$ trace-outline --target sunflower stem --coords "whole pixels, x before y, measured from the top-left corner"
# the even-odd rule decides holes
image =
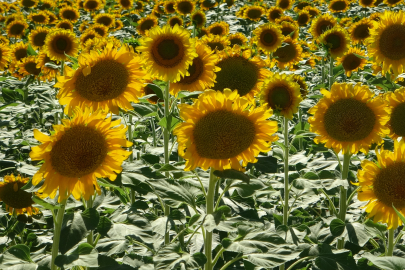
[[[211,166],[210,170],[209,183],[207,195],[206,200],[206,214],[208,215],[213,214],[214,210],[214,199],[216,182],[216,178],[214,174],[214,170]],[[205,265],[204,270],[212,270],[214,266],[213,264],[212,257],[212,240],[213,232],[211,231],[206,230],[205,243],[204,241],[205,249],[205,255],[207,259],[207,263]]]
[[[61,73],[60,73],[62,77],[64,74],[64,68],[65,62],[63,59],[61,62]]]
[[[92,229],[89,233],[89,235],[87,237],[87,241],[90,245],[94,246],[93,237],[93,231]],[[93,207],[93,199],[91,195],[89,199],[87,202],[87,209],[89,209]]]
[[[322,65],[321,71],[322,79],[321,83],[322,85],[325,81],[325,61],[323,55],[322,58],[322,62],[321,67]]]
[[[338,218],[344,222],[345,222],[346,213],[347,207],[347,191],[345,187],[341,186],[340,189],[339,214]],[[342,180],[346,180],[348,177],[349,167],[351,154],[347,151],[344,155],[343,164],[342,176]],[[338,239],[337,248],[339,249],[343,249],[344,247],[344,239],[343,237],[340,239]]]
[[[56,270],[57,268],[58,267],[54,264],[56,256],[58,255],[61,230],[65,209],[67,199],[64,199],[61,203],[57,213],[56,220],[54,220],[54,234],[52,248],[51,255],[52,253],[51,264],[51,270]]]
[[[298,111],[299,116],[299,120],[300,130],[304,130],[304,123],[302,121],[302,112],[300,108]],[[299,138],[299,149],[300,151],[303,150],[303,138],[301,138],[303,137]]]
[[[332,57],[330,55],[330,61],[329,65],[330,63],[329,72],[329,89],[331,89],[334,79],[333,76],[333,72],[334,62]]]
[[[163,128],[164,142],[164,158],[165,164],[169,164],[170,153],[169,152],[169,147],[170,133],[169,128],[171,125],[169,116],[170,112],[169,105],[170,99],[170,95],[169,91],[170,87],[170,81],[168,81],[165,89],[164,106],[165,110],[164,111],[164,115],[167,122],[166,124],[167,126]],[[170,236],[169,232],[165,232],[165,245],[168,245],[170,242]],[[165,216],[169,217],[170,211],[170,207],[167,205],[165,205],[164,212]],[[169,179],[169,172],[165,172],[165,177]]]
[[[133,137],[132,124],[132,115],[127,116],[129,117],[128,122],[128,139],[131,143],[133,141]],[[133,159],[133,146],[130,146],[129,149],[131,153],[129,157],[129,159],[132,163]]]
[[[289,153],[288,132],[288,118],[284,116],[284,144],[285,148],[284,159],[284,197],[283,218],[283,225],[284,225],[288,226],[288,222],[289,202],[288,204],[289,196],[289,185],[288,174],[289,168],[288,161]]]
[[[394,228],[390,228],[388,231],[388,247],[387,251],[386,256],[393,256],[394,242],[394,233],[395,229]]]

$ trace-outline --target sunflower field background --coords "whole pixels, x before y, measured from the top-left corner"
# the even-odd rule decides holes
[[[271,0],[267,1],[217,0],[19,0],[0,2],[0,269],[27,270],[86,269],[193,270],[258,269],[289,270],[405,270],[405,136],[405,0]]]

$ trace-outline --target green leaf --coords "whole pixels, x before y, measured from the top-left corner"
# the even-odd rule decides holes
[[[113,224],[110,219],[104,216],[101,216],[99,220],[99,222],[97,226],[97,231],[102,235],[107,235],[107,232],[111,229]]]
[[[33,194],[32,199],[35,203],[40,205],[46,209],[50,210],[59,209],[60,207],[59,205],[55,205],[51,203],[49,203],[44,200],[40,198],[35,195],[34,196]]]
[[[149,104],[145,103],[144,104],[138,103],[137,103],[133,105],[134,110],[139,114],[144,117],[149,116],[147,115],[155,113],[157,109],[156,110],[156,105]]]
[[[192,226],[195,222],[199,220],[201,216],[200,214],[196,214],[192,216],[189,221],[189,226]]]
[[[395,208],[394,204],[392,204],[392,206],[394,210],[403,223],[404,225],[405,223],[405,216]]]
[[[150,83],[146,85],[148,86],[147,87],[151,89],[156,95],[159,99],[164,100],[164,97],[162,89],[158,86],[154,84]]]
[[[335,219],[331,221],[330,226],[330,230],[332,235],[336,237],[340,236],[345,230],[345,224],[342,220],[338,219]]]
[[[214,171],[213,174],[218,177],[226,179],[234,179],[241,180],[246,183],[249,184],[250,178],[249,176],[240,171],[239,171],[232,169],[229,169],[221,171],[218,170]]]
[[[21,96],[15,91],[7,88],[3,88],[2,91],[2,96],[4,100],[6,103],[10,103],[19,100],[21,100]]]
[[[315,263],[316,267],[320,269],[337,270],[356,270],[357,266],[354,259],[351,254],[349,250],[338,250],[333,253],[331,247],[324,243],[312,247],[309,251],[308,256],[316,256]]]
[[[74,213],[73,219],[71,223],[62,228],[59,246],[59,251],[63,254],[64,254],[77,244],[84,238],[86,237],[88,231],[86,227],[86,225],[80,213]]]
[[[196,253],[192,255],[181,250],[180,243],[177,242],[167,245],[160,249],[158,253],[154,256],[153,260],[155,265],[155,270],[170,270],[177,269],[183,263],[186,269],[196,269],[201,267],[205,264],[206,260],[205,255],[200,253]]]
[[[7,250],[7,253],[11,254],[17,258],[27,262],[32,262],[31,258],[30,257],[30,249],[28,246],[20,244],[18,244],[11,247]]]
[[[143,154],[145,155],[141,155],[141,158],[150,164],[154,164],[159,163],[160,159],[159,156],[151,154]]]
[[[84,222],[87,229],[88,230],[92,230],[96,229],[99,223],[100,216],[97,210],[93,208],[89,208],[82,212],[81,215],[82,217]]]
[[[178,94],[177,98],[179,99],[182,98],[196,98],[203,92],[201,91],[196,91],[192,92],[184,91],[180,91]]]
[[[366,253],[362,255],[374,264],[382,269],[387,270],[401,270],[405,269],[405,258],[395,257],[390,256],[386,257],[378,257],[373,255],[369,253]]]
[[[18,103],[12,102],[14,103],[10,103],[0,106],[0,111],[6,108],[12,106],[10,107],[14,107],[20,104]]]
[[[35,51],[31,45],[31,44],[28,45],[27,54],[30,56],[34,55],[32,56],[38,55],[36,51]]]
[[[296,259],[299,255],[301,251],[293,247],[284,246],[282,247],[278,247],[270,249],[267,253],[254,253],[247,255],[246,261],[248,261],[258,267],[263,268],[274,268],[286,263],[287,262]]]
[[[246,168],[248,170],[254,166],[256,170],[261,172],[262,173],[276,173],[277,171],[277,158],[276,158],[272,156],[266,156],[264,157],[260,156],[256,159],[259,160],[255,163],[249,163]]]
[[[175,126],[181,122],[181,120],[171,115],[167,116],[169,117],[164,117],[160,120],[158,124],[164,128],[170,131],[172,131],[175,127]]]
[[[239,182],[231,185],[231,188],[236,188],[236,189],[238,193],[242,198],[246,198],[250,197],[254,195],[256,191],[263,189],[267,187],[262,181],[256,179],[252,179],[249,184],[242,182],[244,183]]]
[[[55,265],[62,268],[69,268],[73,266],[94,267],[98,267],[98,252],[90,244],[86,243],[82,243],[74,250],[67,255],[58,255],[55,259]]]
[[[165,233],[169,231],[172,225],[174,226],[174,221],[165,216],[162,217],[160,217],[152,222],[152,231],[160,235],[165,235]]]
[[[182,169],[177,168],[174,166],[170,164],[164,164],[162,167],[157,170],[157,171],[162,172],[177,171],[182,171]]]

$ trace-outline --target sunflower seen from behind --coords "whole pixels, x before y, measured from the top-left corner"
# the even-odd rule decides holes
[[[277,140],[277,136],[272,135],[278,130],[277,122],[267,120],[272,114],[272,112],[263,107],[247,109],[251,106],[247,99],[240,97],[236,90],[225,89],[223,92],[218,91],[208,90],[199,95],[198,99],[192,105],[184,104],[179,105],[180,113],[180,117],[186,121],[175,127],[174,133],[177,137],[179,153],[186,161],[185,171],[193,170],[197,167],[207,170],[210,167],[216,170],[233,169],[242,170],[242,166],[246,166],[248,162],[253,163],[257,161],[256,156],[261,152],[268,152],[270,149],[270,143]]]
[[[44,178],[44,182],[39,191],[45,196],[54,198],[58,190],[59,192],[58,202],[61,202],[72,194],[77,201],[83,197],[86,201],[94,194],[95,190],[100,194],[100,188],[97,182],[97,178],[102,177],[106,177],[113,181],[122,170],[121,164],[131,153],[122,148],[132,146],[132,143],[126,140],[126,134],[127,128],[120,124],[120,120],[112,121],[112,118],[106,118],[106,114],[100,110],[93,112],[89,109],[82,110],[77,107],[74,110],[74,117],[70,119],[63,119],[61,125],[53,125],[55,132],[49,136],[40,132],[40,131],[34,128],[34,137],[43,144],[33,147],[30,156],[32,160],[43,160],[44,162],[39,170],[34,176],[32,180],[33,185],[38,185]]]
[[[302,100],[300,93],[300,87],[298,83],[294,81],[292,77],[285,74],[273,74],[265,80],[262,89],[260,93],[260,102],[274,111],[278,112],[283,116],[289,119],[293,119],[293,114],[298,111],[299,104]]]
[[[393,139],[396,140],[401,137],[401,138],[405,137],[405,87],[401,87],[393,92],[388,92],[384,94],[384,98],[387,102],[387,103],[390,108],[390,118],[387,124],[387,126],[390,130],[389,136]]]
[[[396,76],[404,72],[405,60],[405,12],[401,10],[397,12],[385,11],[378,22],[374,23],[374,27],[370,31],[370,36],[366,41],[369,55],[377,65],[382,65],[382,71],[384,76],[387,72],[392,73]]]
[[[77,39],[74,33],[70,31],[62,29],[59,29],[49,32],[45,40],[44,50],[51,59],[51,60],[55,60],[60,61],[69,59],[65,54],[74,57],[77,55],[79,48],[79,44]]]
[[[170,93],[173,95],[177,95],[179,91],[185,90],[190,92],[199,91],[203,91],[210,88],[214,85],[216,77],[216,73],[221,69],[214,65],[217,63],[217,55],[212,52],[208,46],[204,44],[200,41],[196,41],[196,52],[198,56],[193,59],[193,63],[189,66],[188,71],[190,75],[183,77],[177,82],[170,84]]]
[[[39,213],[39,209],[32,206],[34,202],[31,197],[32,197],[33,193],[20,189],[24,186],[29,182],[29,178],[21,177],[21,175],[14,176],[13,174],[4,176],[4,180],[0,182],[0,199],[5,205],[6,210],[11,214],[14,212],[18,215],[26,213],[30,216],[34,215]],[[37,192],[35,195],[39,195]]]
[[[390,132],[386,125],[389,119],[389,110],[381,97],[375,97],[374,93],[365,85],[358,83],[354,85],[349,83],[334,83],[330,91],[324,89],[320,90],[324,97],[313,107],[308,112],[314,115],[308,119],[310,126],[310,131],[320,135],[314,138],[315,143],[324,143],[326,148],[332,148],[337,152],[355,154],[360,151],[367,153],[372,143],[382,144],[382,137]]]
[[[149,36],[143,37],[138,41],[142,44],[135,49],[140,52],[141,52],[145,67],[150,74],[155,79],[160,79],[165,81],[178,82],[182,77],[190,75],[187,70],[192,63],[193,58],[198,56],[195,50],[195,43],[193,39],[190,39],[190,33],[185,29],[177,25],[172,28],[170,25],[166,25],[161,28],[157,26],[149,31]]]
[[[316,38],[320,37],[323,33],[337,25],[337,21],[336,20],[332,15],[328,14],[324,14],[314,19],[309,30],[313,37]]]
[[[133,108],[130,102],[138,102],[138,98],[143,95],[141,88],[144,79],[149,78],[140,65],[141,60],[139,56],[130,51],[125,45],[118,49],[114,47],[113,43],[109,43],[100,53],[93,51],[79,56],[79,66],[76,71],[67,66],[65,68],[65,75],[58,77],[58,83],[54,86],[60,89],[57,96],[61,105],[66,105],[65,110],[65,114],[72,115],[76,106],[81,108],[90,107],[95,111],[100,108],[107,112],[111,111],[115,114],[119,114],[119,108],[126,110],[132,110]]]
[[[404,215],[405,213],[405,179],[403,176],[405,173],[405,145],[404,140],[398,141],[394,139],[394,152],[382,149],[376,153],[378,164],[372,161],[365,159],[361,162],[362,169],[358,171],[357,176],[358,180],[357,184],[360,188],[357,196],[360,201],[368,201],[367,206],[363,206],[368,214],[368,217],[372,218],[374,222],[379,222],[386,223],[389,229],[395,229],[403,223],[396,213],[393,206]]]

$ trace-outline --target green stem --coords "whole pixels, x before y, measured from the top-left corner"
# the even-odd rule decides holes
[[[60,240],[61,230],[63,220],[65,209],[67,199],[66,199],[61,202],[60,207],[58,210],[56,220],[54,220],[54,234],[52,247],[51,256],[52,254],[51,261],[51,270],[55,270],[58,268],[57,267],[54,263],[56,257],[57,257],[59,249],[59,244]]]
[[[65,62],[63,59],[61,62],[61,74],[60,72],[61,76],[64,76],[64,68]]]
[[[395,229],[393,228],[392,228],[388,230],[388,247],[387,251],[386,256],[393,256],[394,242],[394,233]]]
[[[332,57],[330,55],[330,61],[329,65],[330,63],[329,72],[329,89],[331,89],[334,79],[333,76],[333,72],[334,62]]]
[[[132,123],[132,117],[133,119],[132,115],[129,115],[128,118],[129,118],[128,121],[127,126],[128,124],[128,139],[131,143],[133,142],[133,138]],[[133,146],[131,146],[130,145],[129,150],[131,153],[129,157],[129,159],[132,163],[133,159]]]
[[[235,258],[224,265],[220,270],[224,270],[234,263],[235,262],[243,258],[245,256],[239,256]]]
[[[169,116],[170,112],[169,109],[170,95],[169,91],[170,87],[170,81],[168,81],[166,87],[165,91],[164,110],[164,114],[167,121],[167,127],[170,127],[171,124],[169,120]],[[169,150],[169,146],[170,132],[168,128],[163,128],[164,138],[164,158],[165,164],[169,164],[169,159],[170,155]],[[170,236],[169,232],[165,232],[165,245],[168,245],[170,242]],[[165,206],[164,210],[165,216],[169,216],[170,212],[170,207],[166,205]],[[166,179],[167,178],[169,178],[169,172],[165,172]]]
[[[307,257],[306,257],[299,259],[291,265],[290,266],[287,270],[292,270],[293,268],[294,267],[301,262],[307,260],[315,258],[315,256],[309,256]]]
[[[87,237],[87,241],[90,245],[94,246],[93,237],[93,232],[92,229]],[[89,199],[87,202],[87,209],[92,208],[93,206],[93,199],[91,195]]]
[[[289,168],[288,164],[289,152],[288,129],[288,118],[284,117],[284,143],[285,147],[284,160],[284,196],[283,217],[283,225],[289,226],[288,225],[288,220],[289,202],[288,204],[289,196],[289,187],[288,172]]]
[[[324,83],[325,81],[325,63],[324,56],[322,56],[322,61],[321,68],[322,66],[321,70],[322,82],[320,83]]]
[[[153,147],[156,147],[157,146],[156,133],[154,121],[152,116],[151,118],[150,121],[151,122],[152,132],[153,139],[152,143]]]
[[[339,214],[338,218],[344,222],[345,222],[347,206],[347,191],[342,185],[340,188]],[[344,155],[343,166],[342,175],[342,179],[345,180],[348,178],[349,167],[351,154],[347,151]],[[344,247],[344,238],[340,238],[342,239],[338,239],[337,249],[343,249]]]
[[[214,206],[214,199],[216,182],[216,178],[214,174],[213,175],[214,169],[210,167],[210,173],[208,190],[206,200],[206,214],[209,215],[209,214],[213,214]],[[206,231],[205,242],[205,254],[207,259],[207,263],[205,265],[204,270],[212,270],[214,266],[213,264],[212,257],[212,238],[213,234],[212,230],[211,232]]]
[[[299,120],[300,130],[304,130],[304,123],[302,121],[302,113],[301,109],[298,110],[299,116]],[[303,137],[299,138],[299,150],[302,151],[303,149],[303,138],[301,138]]]

